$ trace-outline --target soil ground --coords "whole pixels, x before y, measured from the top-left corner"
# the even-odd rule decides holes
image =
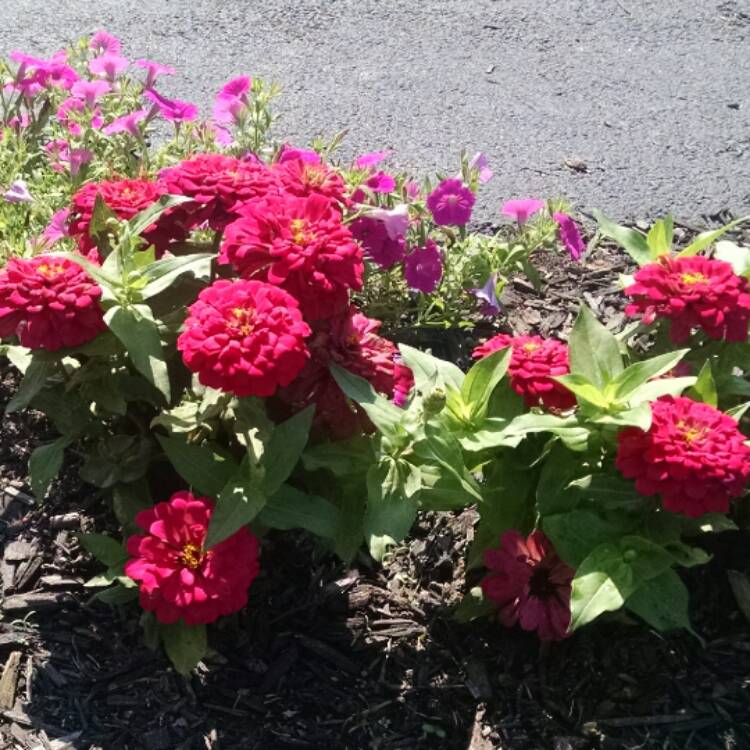
[[[32,413],[7,416],[0,429],[0,537],[4,596],[0,626],[0,662],[8,664],[0,689],[0,749],[199,750],[245,748],[261,750],[455,750],[739,750],[750,747],[750,630],[728,583],[727,571],[750,572],[750,540],[745,532],[728,533],[711,540],[712,563],[684,575],[691,592],[691,619],[705,646],[689,634],[660,635],[623,615],[604,618],[563,642],[542,648],[534,636],[490,622],[459,625],[451,613],[467,585],[463,560],[476,518],[472,511],[423,515],[410,543],[394,550],[382,568],[363,558],[347,569],[300,534],[275,532],[263,541],[262,574],[253,584],[249,608],[210,630],[210,653],[191,680],[177,676],[163,656],[143,646],[136,604],[117,608],[91,602],[81,583],[100,568],[77,546],[75,531],[115,529],[97,496],[76,478],[74,457],[42,506],[27,503],[26,462],[33,447],[49,435],[44,419]],[[552,334],[569,327],[581,298],[616,325],[621,306],[614,269],[623,269],[623,257],[601,247],[582,266],[560,260],[548,265],[543,296],[516,280],[504,297],[513,329]],[[18,381],[7,364],[0,369],[0,407],[6,403]],[[466,351],[452,351],[459,361]]]

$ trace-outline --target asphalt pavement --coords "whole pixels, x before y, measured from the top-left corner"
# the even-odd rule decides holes
[[[303,145],[313,137],[348,130],[345,155],[391,147],[393,165],[427,173],[437,170],[454,171],[460,149],[486,152],[496,173],[478,200],[477,219],[494,220],[502,200],[512,197],[563,195],[584,211],[598,206],[619,220],[652,218],[670,210],[689,223],[726,209],[737,215],[750,212],[750,0],[299,0],[291,3],[268,0],[47,0],[0,0],[0,55],[15,49],[49,55],[72,37],[104,28],[122,39],[126,56],[152,58],[178,68],[178,75],[164,82],[163,93],[195,101],[207,112],[216,89],[229,78],[243,73],[280,81],[284,87],[277,133],[290,142]]]

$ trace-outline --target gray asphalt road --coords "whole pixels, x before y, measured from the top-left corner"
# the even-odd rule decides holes
[[[736,213],[750,209],[750,0],[354,0],[142,0],[47,0],[0,0],[0,53],[16,49],[49,54],[70,36],[103,28],[123,38],[129,57],[147,56],[177,67],[180,74],[164,90],[208,106],[215,91],[229,77],[245,73],[276,79],[284,84],[279,131],[293,143],[348,128],[347,153],[392,146],[395,164],[424,171],[452,168],[459,149],[485,150],[497,175],[480,197],[478,219],[494,219],[501,200],[515,196],[565,195],[581,208],[600,207],[620,219],[652,217],[671,209],[682,219],[694,221],[726,207]],[[572,170],[565,162],[584,162],[587,172]]]

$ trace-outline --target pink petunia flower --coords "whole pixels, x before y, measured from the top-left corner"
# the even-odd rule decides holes
[[[89,66],[91,73],[112,82],[123,72],[129,67],[129,61],[124,57],[114,54],[105,54],[90,61]]]
[[[376,193],[390,193],[396,188],[396,180],[390,175],[382,171],[379,171],[371,176],[365,181],[365,185],[371,190]]]
[[[76,177],[83,166],[91,162],[93,158],[93,152],[84,148],[75,148],[70,150],[69,155],[69,167],[71,176]]]
[[[97,31],[92,37],[89,44],[89,48],[97,55],[106,54],[118,55],[121,49],[121,43],[118,38],[104,31]]]
[[[223,86],[215,98],[212,112],[214,121],[221,126],[235,125],[239,123],[242,112],[246,110],[249,105],[249,99],[248,94],[251,88],[252,82],[248,76],[243,76],[231,80]]]
[[[136,137],[140,137],[140,130],[139,123],[145,118],[148,113],[148,109],[140,109],[117,118],[111,123],[103,128],[103,133],[107,135],[111,135],[124,132]]]
[[[42,236],[47,245],[51,245],[63,238],[69,236],[68,220],[71,212],[70,209],[65,208],[56,212],[52,217],[49,223],[43,232]]]
[[[424,247],[414,248],[406,257],[404,261],[404,276],[410,288],[428,294],[434,291],[442,277],[443,270],[441,254],[437,246],[433,241],[428,239]]]
[[[478,152],[473,157],[469,163],[469,168],[478,172],[478,179],[480,183],[487,183],[493,176],[493,172],[489,166],[489,161],[486,155],[482,152]]]
[[[71,93],[74,98],[82,100],[84,102],[87,109],[93,109],[98,98],[108,93],[112,90],[109,82],[98,80],[79,80],[71,88]]]
[[[149,89],[153,87],[159,75],[174,75],[176,71],[170,66],[164,65],[154,61],[146,59],[140,59],[135,61],[135,65],[146,70],[147,74],[144,84],[144,89]]]
[[[399,237],[390,237],[385,223],[369,216],[360,216],[349,226],[354,237],[362,246],[368,258],[382,268],[389,268],[399,261],[403,259],[405,248],[403,236]]]
[[[553,214],[553,219],[558,223],[560,240],[570,255],[573,260],[579,260],[585,249],[585,245],[582,238],[578,227],[576,223],[569,215],[557,212]]]
[[[360,156],[355,160],[354,165],[355,169],[370,169],[376,166],[389,157],[392,152],[389,150],[384,150],[382,151],[366,153]]]
[[[435,223],[441,226],[451,225],[456,226],[463,226],[470,220],[475,199],[474,193],[459,179],[445,179],[433,190],[427,198],[427,207],[431,211]]]
[[[145,97],[151,101],[158,110],[162,117],[168,120],[177,123],[195,120],[199,112],[197,106],[191,103],[180,100],[170,100],[152,89],[144,91]]]
[[[532,216],[542,209],[546,205],[544,200],[530,198],[524,199],[516,199],[507,201],[501,208],[501,214],[514,220],[520,225],[525,224],[529,219]]]
[[[388,235],[391,239],[396,240],[404,237],[408,229],[409,221],[408,206],[405,204],[401,204],[391,209],[377,208],[372,208],[367,211],[367,216],[378,220],[384,224]]]

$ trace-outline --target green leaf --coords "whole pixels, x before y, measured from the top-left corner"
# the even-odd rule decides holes
[[[169,377],[160,337],[159,328],[148,305],[134,305],[129,307],[114,306],[106,312],[104,318],[107,325],[127,349],[128,355],[136,369],[153,385],[162,393],[168,404],[171,397]]]
[[[540,515],[544,517],[550,515],[567,512],[574,509],[580,500],[580,493],[576,490],[569,489],[569,485],[580,470],[579,460],[572,452],[561,444],[555,441],[544,459],[543,465],[536,488],[536,502]]]
[[[349,440],[323,443],[307,447],[302,455],[302,462],[305,468],[310,471],[321,469],[326,469],[332,472],[336,477],[342,477],[359,472],[366,472],[374,459],[372,443],[370,439],[363,437],[356,437]]]
[[[212,547],[228,538],[255,518],[266,504],[266,497],[263,493],[261,488],[251,475],[248,461],[245,461],[239,472],[228,482],[216,499],[216,505],[210,520],[205,542],[207,548]]]
[[[131,233],[136,235],[140,235],[170,208],[193,200],[187,196],[169,195],[163,195],[156,201],[130,219],[127,223]]]
[[[735,273],[740,276],[748,276],[750,273],[750,247],[736,245],[735,243],[727,241],[719,241],[716,245],[713,255],[714,258],[731,264]]]
[[[127,556],[122,543],[117,541],[106,535],[95,533],[82,533],[77,535],[78,540],[82,547],[95,557],[99,561],[108,566],[113,566],[124,561]]]
[[[443,360],[404,344],[400,344],[399,349],[405,364],[413,371],[416,389],[422,392],[430,389],[436,385],[440,386],[451,385],[460,391],[465,375],[455,364]]]
[[[454,619],[460,623],[468,623],[478,619],[486,617],[492,614],[495,609],[491,601],[484,597],[481,587],[476,586],[466,593],[462,600],[456,608],[454,612]]]
[[[671,569],[667,569],[657,576],[648,581],[631,595],[626,602],[627,608],[643,619],[647,624],[661,632],[682,628],[692,633],[688,612],[689,594],[684,584],[677,573]]]
[[[580,400],[588,403],[600,409],[607,409],[610,405],[608,400],[600,389],[589,381],[586,377],[578,374],[571,374],[569,375],[559,376],[552,378],[563,385],[575,395]]]
[[[499,350],[486,357],[482,358],[471,367],[464,380],[460,391],[464,401],[470,407],[472,418],[481,418],[486,415],[491,395],[506,373],[509,365],[512,353],[512,347],[506,347],[505,349]]]
[[[689,350],[685,349],[664,354],[630,365],[613,380],[610,387],[613,388],[615,400],[625,401],[645,383],[668,372],[678,364]]]
[[[152,504],[147,482],[143,479],[139,482],[124,484],[118,484],[113,487],[112,502],[113,511],[125,533],[135,533],[139,530],[135,522],[135,518],[138,513],[152,506]]]
[[[181,276],[188,273],[196,278],[205,279],[210,275],[211,262],[215,256],[203,253],[169,258],[163,258],[144,268],[141,277],[146,284],[140,292],[143,299],[148,299],[160,293],[172,285],[175,280]]]
[[[591,419],[592,423],[611,425],[623,427],[630,426],[634,426],[646,431],[650,428],[652,417],[651,407],[649,403],[645,402],[639,404],[633,408],[613,413],[600,415]]]
[[[32,360],[33,354],[32,350],[19,345],[12,345],[8,344],[0,347],[0,354],[6,356],[11,363],[24,375]]]
[[[681,257],[694,256],[712,244],[727,232],[733,229],[746,221],[750,220],[750,216],[745,216],[730,222],[721,228],[717,230],[702,233],[689,245],[680,252],[677,257]]]
[[[239,471],[239,466],[233,461],[215,452],[209,444],[199,445],[188,444],[180,438],[174,437],[157,436],[160,444],[173,466],[190,487],[211,498],[217,498],[223,489],[228,483]]]
[[[88,232],[90,237],[101,252],[102,256],[106,257],[110,251],[108,236],[111,230],[110,225],[119,221],[115,213],[107,205],[100,194],[96,194],[92,214],[89,224]]]
[[[593,214],[598,224],[598,230],[600,234],[613,240],[621,246],[640,267],[653,261],[654,257],[646,237],[639,232],[616,224],[596,209]]]
[[[570,483],[570,489],[574,488],[582,500],[591,500],[606,508],[618,508],[638,510],[647,501],[637,493],[634,483],[612,474],[594,474],[582,477]]]
[[[571,374],[582,376],[600,389],[604,389],[610,381],[619,375],[624,369],[618,342],[614,335],[601,324],[588,307],[583,305],[569,337],[569,345]]]
[[[207,648],[206,625],[195,625],[189,626],[180,621],[173,624],[159,624],[159,630],[167,655],[178,673],[184,676],[188,676],[206,654]]]
[[[340,520],[338,509],[329,501],[321,497],[305,493],[289,485],[284,484],[273,496],[268,498],[265,506],[258,516],[258,521],[271,528],[285,530],[300,528],[304,529],[324,538],[333,539],[336,535]]]
[[[56,362],[34,356],[27,368],[18,390],[8,403],[5,410],[7,414],[27,408],[32,400],[43,388],[48,378],[52,375],[56,368]]]
[[[510,424],[510,420],[491,418],[483,421],[475,428],[468,428],[457,431],[456,435],[461,446],[465,451],[474,452],[500,447],[516,447],[523,438],[518,433],[508,434],[507,429]]]
[[[671,253],[674,233],[673,217],[670,215],[662,219],[656,221],[652,226],[647,236],[647,243],[652,255],[654,259],[661,255],[667,255]]]
[[[28,466],[30,487],[38,500],[44,499],[51,481],[57,476],[62,466],[65,448],[71,443],[70,438],[62,437],[50,443],[37,447],[30,456]]]
[[[664,395],[680,396],[686,388],[692,386],[696,382],[696,378],[692,376],[672,378],[666,378],[654,380],[648,382],[639,387],[630,395],[629,400],[630,404],[651,402]]]
[[[586,450],[590,433],[589,429],[581,425],[577,417],[573,415],[566,417],[559,417],[549,414],[527,413],[513,419],[507,430],[508,435],[516,434],[524,436],[540,432],[548,432],[559,437],[568,448],[577,451],[582,451]]]
[[[718,407],[718,396],[716,383],[713,376],[712,369],[711,360],[707,359],[704,363],[699,373],[697,380],[687,395],[694,400],[702,402],[714,407]]]
[[[403,411],[386,398],[377,393],[372,387],[368,381],[336,365],[331,365],[331,372],[338,385],[346,395],[362,407],[375,425],[382,432],[393,432],[398,430],[404,415]]]
[[[103,590],[96,593],[92,598],[110,606],[116,606],[126,604],[137,599],[139,595],[138,588],[127,587],[118,582],[115,586]]]
[[[265,475],[263,483],[263,492],[267,495],[273,495],[288,478],[297,464],[307,443],[315,409],[314,404],[310,406],[275,427],[265,451],[263,462],[265,469]]]

